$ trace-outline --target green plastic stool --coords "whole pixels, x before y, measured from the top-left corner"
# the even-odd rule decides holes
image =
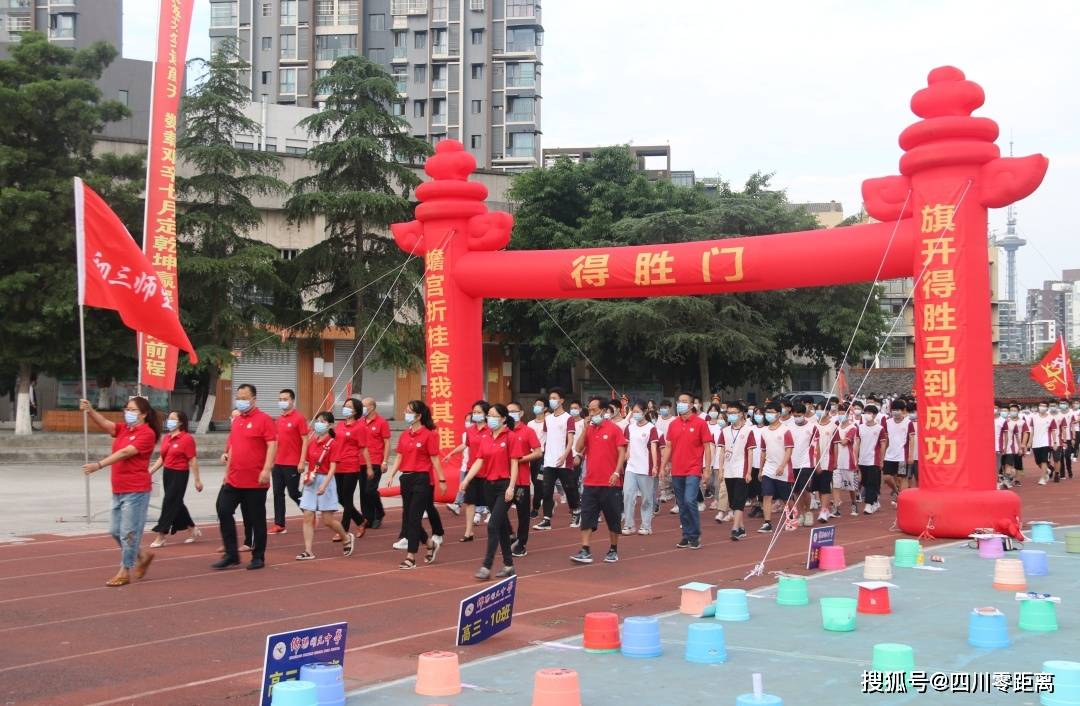
[[[779,581],[777,595],[777,604],[783,606],[804,606],[809,604],[807,578],[800,576],[780,576]]]
[[[1056,615],[1056,607],[1053,602],[1046,600],[1023,600],[1020,605],[1019,626],[1021,630],[1040,632],[1051,632],[1059,630]]]
[[[894,643],[878,643],[873,646],[872,670],[878,672],[904,672],[906,681],[910,686],[911,680],[911,674],[915,667],[913,647],[904,644]]]
[[[1066,553],[1080,553],[1080,531],[1069,531],[1065,533]]]
[[[917,566],[917,557],[921,550],[920,542],[916,539],[896,539],[894,545],[894,563],[895,567],[910,568]]]
[[[855,630],[856,624],[857,600],[853,598],[841,597],[824,597],[820,600],[823,628],[828,631],[835,632],[849,632]]]

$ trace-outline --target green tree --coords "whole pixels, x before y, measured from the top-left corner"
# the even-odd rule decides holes
[[[421,260],[404,254],[388,235],[389,224],[411,219],[410,193],[421,181],[411,167],[432,152],[427,142],[410,136],[406,120],[390,113],[389,106],[399,100],[394,81],[381,67],[362,56],[340,58],[328,73],[314,82],[311,92],[328,96],[321,111],[301,121],[300,126],[323,141],[307,153],[318,172],[297,180],[285,208],[294,223],[322,216],[326,224],[327,239],[304,251],[290,263],[293,285],[319,313],[304,322],[308,331],[318,331],[327,326],[353,326],[357,342],[353,366],[353,390],[362,389],[362,361],[369,345],[386,330],[369,359],[374,367],[392,366],[413,367],[422,357],[423,343],[417,299],[410,299],[421,274]],[[361,338],[366,328],[370,331],[366,341]]]
[[[8,379],[17,373],[19,382],[15,432],[27,435],[31,430],[29,412],[29,380],[37,370],[59,376],[78,372],[76,281],[74,262],[73,177],[81,176],[93,185],[98,181],[92,178],[100,163],[93,154],[94,136],[107,123],[126,116],[126,108],[115,101],[105,101],[94,83],[114,58],[117,50],[101,42],[77,51],[50,44],[42,33],[28,32],[10,51],[10,59],[0,61],[0,221],[4,222],[0,258],[0,300],[4,303],[0,322],[0,368]],[[91,341],[92,347],[100,351],[109,348]]]
[[[236,148],[232,142],[236,134],[259,134],[261,127],[242,113],[249,100],[249,91],[239,77],[251,67],[239,58],[234,41],[221,47],[209,61],[199,59],[189,63],[205,69],[204,79],[181,103],[182,132],[177,143],[178,154],[191,176],[177,178],[177,197],[184,204],[177,216],[181,313],[200,362],[185,369],[195,375],[197,408],[203,409],[198,432],[207,430],[216,400],[215,392],[222,368],[232,363],[234,346],[244,338],[261,337],[262,326],[274,322],[274,302],[285,287],[277,274],[277,249],[249,236],[262,220],[251,197],[284,193],[288,186],[276,177],[282,162],[271,153]]]

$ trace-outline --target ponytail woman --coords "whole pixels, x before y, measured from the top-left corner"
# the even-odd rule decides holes
[[[295,558],[299,561],[315,559],[312,549],[314,536],[316,513],[321,513],[324,526],[333,531],[343,544],[343,554],[349,557],[354,551],[355,537],[346,531],[335,515],[339,505],[334,477],[339,456],[340,445],[335,438],[334,417],[330,412],[322,412],[316,416],[313,426],[314,437],[308,445],[306,460],[302,460],[300,471],[303,488],[300,507],[304,514],[302,527],[305,550]]]
[[[338,499],[343,509],[342,525],[348,533],[351,523],[356,523],[358,539],[364,535],[366,527],[365,519],[356,506],[357,491],[361,478],[361,468],[363,464],[365,476],[373,474],[370,454],[368,448],[368,426],[362,421],[360,412],[361,406],[355,398],[349,398],[343,403],[342,412],[344,420],[337,423],[334,436],[337,444],[337,469],[335,475],[335,480]]]
[[[515,574],[510,536],[509,507],[514,500],[519,460],[523,454],[513,431],[515,422],[505,405],[495,404],[490,406],[486,418],[486,424],[491,433],[484,437],[479,453],[463,482],[464,487],[474,482],[482,484],[484,489],[484,501],[491,513],[488,529],[486,553],[481,567],[474,576],[479,580],[489,580],[496,549],[501,548],[504,567],[496,574],[496,578],[505,578]]]
[[[88,414],[99,428],[114,437],[111,454],[101,460],[83,465],[83,472],[88,475],[111,465],[112,504],[110,533],[121,549],[121,566],[116,575],[106,582],[106,586],[115,587],[130,584],[132,573],[137,580],[143,578],[155,555],[141,550],[141,538],[144,531],[151,489],[150,459],[161,433],[160,419],[144,397],[131,397],[125,406],[123,423],[112,422],[95,410],[86,399],[80,400],[80,409]]]
[[[189,476],[193,476],[196,492],[202,492],[203,486],[200,476],[195,439],[189,433],[189,419],[184,411],[172,411],[166,421],[166,434],[162,439],[160,456],[150,468],[151,477],[158,469],[164,468],[163,475],[164,496],[158,523],[153,529],[159,535],[151,545],[151,549],[166,545],[166,536],[184,531],[190,531],[183,543],[193,543],[201,534],[184,502]]]
[[[396,448],[397,452],[391,466],[389,483],[400,472],[401,495],[404,513],[404,526],[407,542],[405,559],[399,564],[399,569],[407,570],[416,569],[415,556],[421,544],[427,547],[426,564],[434,561],[440,545],[434,539],[428,537],[422,525],[423,514],[433,502],[433,484],[437,483],[440,495],[446,492],[446,481],[439,454],[439,442],[435,424],[432,419],[431,412],[425,403],[414,399],[407,404],[403,416],[408,428],[400,434]]]

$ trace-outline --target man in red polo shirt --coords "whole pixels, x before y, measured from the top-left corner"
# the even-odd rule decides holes
[[[388,421],[376,411],[376,400],[370,396],[362,400],[363,420],[367,427],[368,435],[368,448],[371,464],[371,469],[362,485],[361,502],[361,512],[371,529],[377,529],[381,526],[385,513],[378,490],[381,482],[382,466],[389,455],[391,433]]]
[[[676,548],[700,549],[700,518],[697,502],[698,495],[704,469],[711,469],[714,443],[707,424],[692,412],[691,395],[683,394],[678,397],[676,408],[677,418],[671,422],[668,428],[661,463],[661,469],[670,465],[672,481],[678,507],[683,536]]]
[[[589,544],[591,535],[597,528],[601,512],[609,531],[610,547],[604,559],[605,563],[618,562],[618,539],[621,534],[622,496],[622,477],[626,456],[627,437],[613,421],[604,418],[606,403],[600,396],[589,399],[588,410],[589,416],[583,432],[575,443],[575,452],[585,458],[584,490],[581,499],[581,550],[570,559],[578,563],[593,563]]]
[[[275,421],[278,447],[272,470],[274,517],[274,525],[269,529],[270,534],[282,534],[286,532],[285,519],[286,512],[285,495],[287,491],[290,498],[299,506],[301,495],[299,487],[299,475],[298,468],[300,460],[305,457],[309,439],[309,430],[305,419],[295,408],[295,392],[291,389],[283,389],[279,394],[278,406],[283,412]]]
[[[237,389],[234,405],[239,414],[233,418],[224,458],[226,464],[225,479],[217,498],[217,511],[224,548],[223,558],[211,566],[217,570],[240,564],[234,515],[238,506],[245,508],[253,530],[252,557],[247,569],[260,569],[265,566],[266,528],[266,497],[277,447],[275,422],[256,407],[256,386],[242,383]]]

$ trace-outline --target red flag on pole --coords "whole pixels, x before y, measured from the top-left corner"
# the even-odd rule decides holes
[[[1063,336],[1059,336],[1058,342],[1047,353],[1042,359],[1031,368],[1031,377],[1048,391],[1053,394],[1062,397],[1068,397],[1075,393],[1075,385],[1071,363]]]
[[[120,220],[97,193],[75,178],[75,208],[79,305],[116,310],[127,327],[189,352],[192,364],[198,361],[195,351],[179,320],[176,305],[160,282],[152,266]]]

